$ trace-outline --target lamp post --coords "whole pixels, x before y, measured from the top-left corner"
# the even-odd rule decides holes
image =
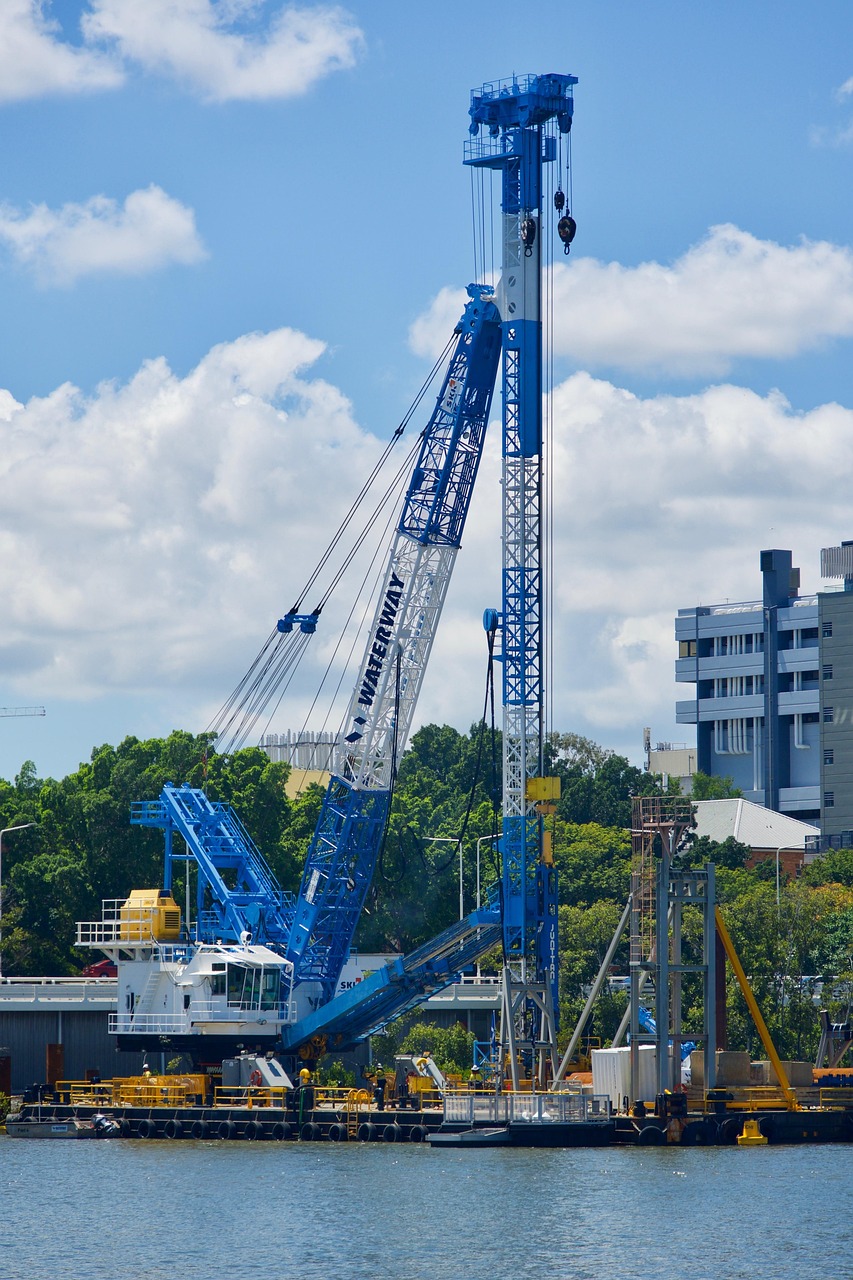
[[[450,837],[425,837],[426,842],[445,843],[452,843],[458,846],[459,854],[459,917],[461,921],[464,917],[463,874],[463,852],[461,839]]]
[[[3,836],[10,832],[21,830],[40,825],[36,822],[27,823],[0,829],[0,943],[2,943],[2,844]],[[0,978],[2,978],[2,946],[0,946]]]

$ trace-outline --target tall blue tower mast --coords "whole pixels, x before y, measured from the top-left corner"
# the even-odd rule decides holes
[[[545,693],[543,685],[543,414],[542,241],[543,167],[557,158],[557,133],[568,134],[572,124],[574,75],[550,74],[489,83],[472,93],[465,164],[499,171],[501,181],[502,235],[502,277],[496,296],[502,324],[503,451],[503,613],[486,612],[485,627],[499,631],[503,676],[503,817],[501,843],[504,967],[504,1018],[508,1023],[513,1082],[517,1086],[516,1036],[519,1026],[527,1024],[521,1035],[530,1046],[553,1038],[557,988],[557,909],[556,874],[543,840],[542,819],[536,804],[546,797],[534,781],[543,774]]]

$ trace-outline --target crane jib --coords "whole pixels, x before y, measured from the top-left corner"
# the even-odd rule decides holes
[[[359,705],[369,708],[373,704],[388,648],[391,642],[393,626],[398,612],[405,582],[393,571],[389,586],[386,591],[363,679],[358,701]]]

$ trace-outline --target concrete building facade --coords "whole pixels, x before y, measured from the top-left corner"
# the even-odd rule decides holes
[[[794,568],[790,551],[775,549],[760,552],[761,600],[680,609],[676,621],[676,681],[694,685],[694,697],[676,703],[677,722],[697,726],[697,769],[713,776],[729,776],[749,801],[819,826],[831,843],[853,843],[853,542],[822,551],[821,570],[823,578],[843,578],[843,586],[801,596],[798,569]]]

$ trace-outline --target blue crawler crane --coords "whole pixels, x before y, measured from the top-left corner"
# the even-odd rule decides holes
[[[284,893],[229,806],[212,802],[199,789],[166,785],[158,800],[134,805],[131,821],[164,829],[166,843],[165,888],[170,890],[174,857],[185,857],[197,863],[196,937],[199,943],[229,942],[268,947],[284,956],[292,983],[287,1010],[279,1018],[285,1051],[310,1046],[319,1056],[331,1035],[337,1048],[358,1039],[445,985],[500,938],[498,897],[410,955],[391,964],[336,999],[334,995],[368,891],[387,822],[397,761],[404,749],[465,524],[485,438],[501,347],[500,318],[489,288],[470,285],[469,300],[457,326],[455,343],[433,413],[424,431],[393,540],[337,755],[296,897]],[[280,632],[313,624],[311,616],[288,614],[279,623]],[[173,853],[173,833],[181,834],[186,853]]]
[[[573,76],[550,74],[495,82],[472,94],[466,164],[501,176],[503,261],[499,287],[471,285],[443,384],[421,442],[396,530],[330,780],[296,897],[284,894],[230,809],[187,787],[166,786],[158,800],[135,806],[132,821],[165,830],[167,890],[174,857],[184,856],[198,865],[196,940],[200,945],[260,946],[281,957],[289,988],[276,1013],[283,1049],[310,1057],[354,1042],[443,986],[500,939],[504,953],[504,1037],[516,1087],[517,1062],[525,1044],[554,1049],[557,972],[557,885],[550,847],[543,835],[543,803],[555,797],[543,774],[545,671],[541,286],[544,166],[552,164],[571,125]],[[500,884],[488,903],[432,941],[335,998],[335,992],[363,907],[387,824],[397,763],[405,746],[461,539],[481,456],[499,362],[503,388],[503,596],[501,613],[488,609],[485,620],[503,669],[504,794]],[[560,183],[554,197],[558,234],[568,252],[575,229]],[[293,611],[278,622],[282,634],[314,631],[318,616]],[[186,854],[172,851],[172,833],[182,835]]]

